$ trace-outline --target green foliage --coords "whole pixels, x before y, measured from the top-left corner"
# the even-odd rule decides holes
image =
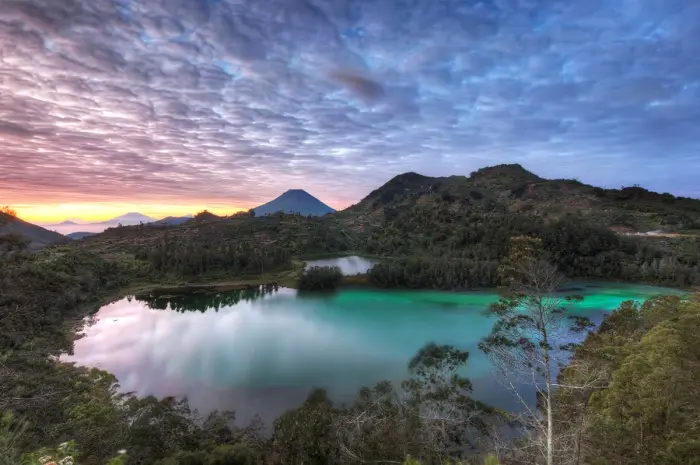
[[[54,448],[44,448],[26,455],[22,459],[23,465],[49,465],[53,464],[62,465],[73,465],[76,461],[76,456],[78,456],[78,449],[76,443],[73,441],[67,441]]]
[[[16,465],[19,460],[22,438],[29,426],[23,421],[17,421],[11,413],[5,411],[0,418],[0,465]]]
[[[501,465],[498,459],[494,454],[490,454],[485,457],[484,461],[478,463],[485,465]],[[418,459],[408,456],[402,463],[402,465],[423,465],[425,463]],[[440,461],[440,465],[466,465],[467,462],[457,461],[459,462],[452,461],[448,459],[441,462]],[[477,463],[471,461],[468,463]]]
[[[523,277],[523,268],[539,260],[546,260],[546,253],[543,248],[542,241],[540,238],[525,236],[515,236],[510,238],[508,255],[503,259],[499,271],[499,276],[504,285],[512,285],[517,281]]]
[[[217,446],[212,451],[180,452],[168,458],[157,461],[155,465],[257,465],[262,463],[262,458],[258,452],[243,444]]]
[[[465,450],[476,450],[478,440],[489,435],[489,421],[495,412],[492,408],[471,398],[472,385],[469,379],[458,375],[457,371],[468,362],[469,353],[451,346],[428,343],[409,362],[408,367],[412,377],[403,383],[402,387],[409,395],[410,402],[425,416],[427,411],[440,425],[438,432],[433,439],[433,448],[448,457],[462,457]],[[469,419],[460,422],[456,419]]]
[[[261,247],[248,243],[212,243],[199,245],[194,241],[184,241],[165,235],[163,242],[151,248],[146,257],[156,271],[187,276],[193,276],[220,271],[225,272],[230,275],[253,275],[287,268],[291,267],[291,257],[287,250],[273,246]]]
[[[466,259],[458,259],[419,257],[414,257],[390,260],[384,260],[373,267],[368,274],[370,282],[377,287],[390,288],[401,288],[459,290],[492,287],[498,284],[498,261],[477,261]]]
[[[8,253],[13,252],[19,252],[24,251],[28,248],[31,243],[31,240],[21,234],[17,233],[10,233],[8,234],[0,235],[0,257]]]
[[[496,285],[498,281],[495,271],[507,255],[509,241],[514,237],[527,236],[539,238],[549,260],[557,264],[564,276],[643,281],[676,286],[688,286],[700,282],[700,250],[690,247],[682,251],[662,252],[631,238],[619,236],[609,230],[597,227],[573,217],[565,217],[547,222],[541,219],[499,211],[489,213],[477,207],[453,212],[436,207],[422,209],[417,206],[403,211],[397,218],[372,231],[366,239],[365,252],[373,254],[410,257],[381,263],[374,271],[374,283],[383,287],[415,287],[453,289]]]
[[[340,456],[339,443],[334,426],[338,412],[332,405],[325,391],[317,390],[312,392],[302,406],[284,413],[274,422],[271,454],[275,463],[300,463],[317,464],[336,463]]]
[[[191,279],[193,273],[215,271],[219,270],[230,276],[238,272],[259,274],[260,270],[254,266],[262,258],[270,260],[281,255],[288,257],[299,257],[307,254],[332,253],[350,251],[355,240],[335,219],[324,220],[320,218],[278,214],[254,218],[244,213],[225,218],[220,218],[215,221],[189,222],[173,227],[157,227],[148,225],[125,227],[104,232],[72,246],[86,249],[104,256],[111,256],[115,254],[127,254],[138,260],[150,261],[158,272],[176,275],[181,272]],[[196,259],[198,252],[204,257],[200,260]],[[240,260],[234,260],[237,255],[241,256]],[[173,265],[172,269],[167,269],[168,265]],[[277,265],[284,264],[276,260]]]
[[[700,396],[697,380],[700,376],[700,295],[696,294],[688,298],[666,296],[653,298],[640,305],[627,303],[608,317],[598,333],[591,334],[576,351],[575,363],[561,374],[561,382],[566,385],[579,383],[593,372],[598,373],[598,381],[595,386],[570,392],[563,390],[558,396],[558,409],[562,418],[562,423],[573,427],[566,419],[577,418],[576,424],[584,426],[578,432],[578,449],[585,463],[598,464],[696,464],[700,455],[700,409],[697,400]],[[577,368],[583,365],[589,368],[584,371]]]
[[[69,350],[72,336],[66,329],[66,322],[72,317],[83,317],[86,311],[80,305],[97,304],[100,298],[128,283],[130,270],[113,261],[108,261],[89,253],[73,252],[56,256],[44,261],[39,255],[33,255],[15,260],[0,260],[0,307],[3,317],[0,321],[0,350],[18,349],[31,347],[32,352],[44,350],[54,353],[58,350]]]
[[[339,286],[343,279],[343,275],[341,269],[336,266],[325,266],[321,267],[312,267],[305,270],[301,276],[298,285],[298,289],[301,291],[323,291],[334,290]]]

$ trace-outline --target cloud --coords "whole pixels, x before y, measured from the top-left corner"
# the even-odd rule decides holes
[[[350,71],[341,70],[333,72],[330,77],[348,88],[353,93],[365,100],[372,101],[379,99],[384,95],[384,90],[380,84],[366,77],[354,73]]]
[[[128,0],[6,0],[0,13],[0,41],[6,45],[0,57],[0,194],[6,203],[90,201],[208,201],[246,207],[256,205],[289,188],[303,187],[337,207],[348,206],[400,171],[416,171],[431,175],[466,174],[482,165],[516,161],[544,176],[576,176],[586,182],[612,186],[637,183],[662,191],[699,196],[696,178],[700,157],[697,127],[700,120],[700,3],[689,0],[650,3],[625,0],[617,4],[587,0],[524,2],[510,0],[418,2],[410,9],[398,0],[382,2],[295,0],[154,0],[147,2]]]

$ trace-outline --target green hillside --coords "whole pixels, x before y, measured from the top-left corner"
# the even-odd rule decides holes
[[[384,212],[384,219],[392,219],[395,209],[425,205],[446,209],[452,212],[468,207],[498,208],[509,213],[553,219],[569,214],[584,218],[597,226],[640,232],[656,230],[672,233],[700,234],[700,200],[673,196],[667,193],[658,194],[636,186],[619,189],[604,189],[584,184],[574,180],[546,180],[526,170],[521,165],[513,164],[482,168],[468,176],[456,176],[432,178],[412,173],[399,175],[371,193],[359,203],[347,210],[360,216],[359,222],[365,216],[381,219]]]
[[[684,286],[700,284],[700,200],[673,197],[668,194],[656,194],[637,187],[614,190],[605,190],[569,180],[545,180],[517,165],[500,165],[479,170],[466,177],[431,178],[412,173],[397,176],[352,207],[335,215],[360,243],[359,249],[365,253],[399,258],[394,263],[385,262],[374,271],[375,284],[391,286],[455,288],[497,285],[495,272],[506,251],[508,238],[517,235],[530,235],[542,237],[553,259],[567,276],[613,279],[638,280]],[[635,236],[631,232],[657,230],[659,234],[651,236]]]

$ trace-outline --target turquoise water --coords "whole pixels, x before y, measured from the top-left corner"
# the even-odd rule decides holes
[[[202,295],[147,301],[124,299],[103,307],[97,314],[93,324],[84,329],[85,337],[75,342],[74,355],[63,357],[67,361],[101,368],[116,374],[123,390],[145,395],[188,397],[193,407],[205,412],[215,409],[234,409],[243,422],[258,413],[268,422],[281,412],[300,403],[312,387],[325,387],[337,401],[350,401],[359,387],[387,379],[398,381],[406,378],[406,364],[420,347],[430,341],[454,345],[470,352],[470,361],[464,373],[474,381],[476,397],[506,408],[511,407],[510,401],[494,381],[488,360],[477,349],[478,341],[489,333],[494,321],[483,312],[498,297],[492,292],[457,293],[429,291],[344,290],[332,295],[298,296],[295,290],[271,287],[257,292]],[[571,291],[585,296],[584,301],[575,305],[574,312],[600,322],[605,314],[626,300],[643,300],[651,295],[677,292],[669,289],[625,284],[575,283],[568,286]]]

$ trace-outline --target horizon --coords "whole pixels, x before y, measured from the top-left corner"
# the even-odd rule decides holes
[[[700,139],[696,136],[700,107],[700,42],[697,38],[700,5],[692,0],[668,2],[506,2],[418,2],[414,9],[397,0],[385,2],[321,2],[264,0],[246,4],[231,0],[72,2],[70,8],[60,2],[29,0],[8,3],[0,12],[0,40],[14,44],[0,56],[2,68],[0,119],[0,204],[13,206],[23,220],[52,225],[75,217],[87,222],[102,221],[133,211],[160,218],[207,210],[225,216],[261,205],[292,186],[299,186],[338,211],[356,202],[397,174],[414,171],[428,176],[464,175],[486,166],[516,162],[545,179],[577,179],[586,184],[607,188],[634,185],[683,197],[699,198]]]
[[[328,204],[325,200],[314,195],[303,188],[296,187],[285,189],[270,199],[262,200],[250,208],[233,209],[222,207],[214,207],[200,206],[193,209],[189,206],[178,206],[174,207],[160,206],[155,210],[148,206],[141,211],[133,210],[137,205],[121,206],[115,210],[110,210],[110,214],[103,212],[99,213],[92,219],[87,219],[75,217],[54,216],[58,214],[54,212],[52,218],[59,218],[52,221],[33,221],[28,217],[21,214],[28,209],[10,205],[17,213],[18,218],[45,227],[63,226],[59,223],[72,222],[74,226],[89,226],[112,220],[127,214],[140,214],[151,218],[157,221],[169,217],[176,217],[193,216],[205,210],[220,216],[228,216],[262,206],[291,191],[303,191],[337,211],[341,211],[361,201],[374,190],[380,187],[399,176],[411,173],[423,176],[427,175],[413,171],[407,171],[402,173],[398,173],[372,189],[353,202],[340,208]],[[589,184],[594,187],[600,187],[608,189],[616,189],[632,187],[638,187],[653,192],[661,194],[670,192],[655,191],[635,182],[634,184],[616,187],[597,186]],[[546,181],[556,181],[573,180],[583,182],[576,178],[542,178]],[[700,200],[700,196],[696,197],[690,196],[675,195],[673,196]],[[532,174],[539,175],[520,164],[514,163]],[[495,167],[503,164],[496,164],[477,168],[472,173],[478,169]],[[471,174],[456,174],[454,175],[469,178]],[[88,206],[89,211],[93,212],[94,205]],[[77,229],[69,232],[88,232]]]
[[[141,204],[121,205],[104,210],[96,211],[95,205],[84,206],[80,205],[59,206],[59,210],[75,212],[84,209],[90,212],[90,218],[72,216],[67,217],[52,208],[48,221],[46,216],[40,216],[38,220],[32,220],[32,215],[36,215],[38,210],[43,211],[42,207],[22,205],[17,206],[7,205],[17,212],[18,218],[44,226],[58,226],[62,223],[70,221],[77,226],[109,221],[130,213],[139,214],[149,217],[155,220],[159,220],[169,217],[183,217],[189,215],[194,215],[205,210],[220,216],[227,216],[261,206],[277,198],[290,191],[302,191],[316,198],[325,204],[336,210],[341,210],[330,205],[326,202],[302,188],[289,188],[271,198],[248,208],[237,208],[217,206],[195,205],[186,206],[180,205],[174,206]],[[133,210],[137,207],[141,207],[141,210]],[[4,205],[0,200],[0,205]]]

